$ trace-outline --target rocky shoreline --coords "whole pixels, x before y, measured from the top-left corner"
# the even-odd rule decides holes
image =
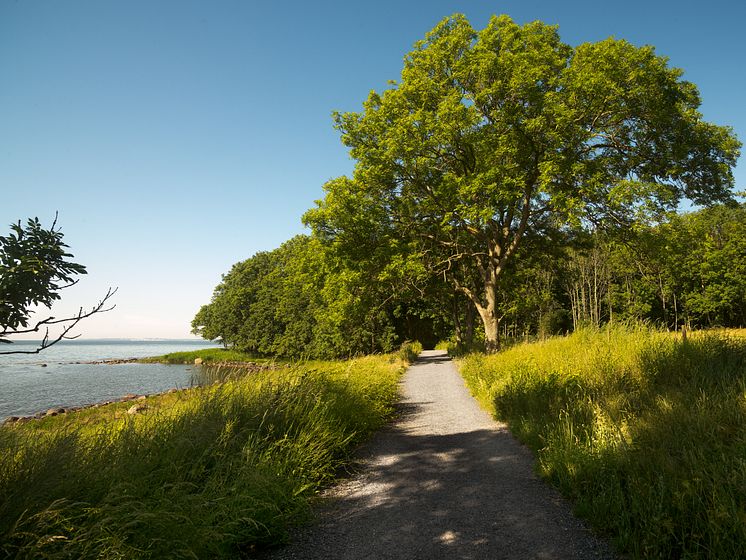
[[[127,414],[133,415],[148,409],[148,405],[144,402],[148,397],[174,393],[182,391],[188,391],[194,387],[180,389],[172,388],[162,392],[149,394],[138,394],[130,393],[115,399],[99,402],[67,407],[55,407],[26,416],[9,416],[0,422],[0,426],[25,422],[42,419],[47,417],[76,412],[92,408],[98,408],[116,403],[134,401],[134,405],[127,410]],[[262,364],[254,362],[215,362],[208,365],[215,367],[239,367],[244,368],[254,373],[264,370],[277,368],[276,364]],[[141,362],[142,358],[128,358],[126,359],[116,359],[82,362],[71,362],[76,364],[109,365],[137,363]],[[203,361],[198,358],[191,364],[171,364],[174,365],[203,365]]]
[[[55,407],[27,416],[8,416],[1,425],[27,422],[53,416],[70,413],[92,408],[96,408],[120,402],[139,401],[126,412],[130,415],[147,409],[147,405],[143,403],[149,396],[154,396],[173,393],[186,389],[181,389],[173,388],[161,393],[156,393],[149,395],[128,394],[116,399],[100,402],[68,407]]]

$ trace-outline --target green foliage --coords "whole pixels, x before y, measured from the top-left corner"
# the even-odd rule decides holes
[[[540,471],[574,501],[577,511],[601,530],[611,534],[621,549],[636,558],[731,558],[740,556],[746,545],[746,409],[746,339],[719,334],[696,334],[683,343],[680,338],[638,327],[579,331],[570,337],[517,346],[496,356],[470,355],[461,362],[461,371],[476,397],[537,453]]]
[[[696,327],[746,326],[746,205],[719,205],[672,217],[665,223],[626,234],[624,238],[598,234],[585,239],[576,238],[574,247],[568,251],[568,258],[557,263],[551,274],[541,269],[529,270],[529,279],[552,274],[554,283],[548,289],[551,305],[571,315],[573,326],[588,324],[596,326],[615,321],[646,320],[674,330],[685,324]],[[530,316],[519,317],[516,313],[514,320],[524,324],[531,320]]]
[[[65,415],[25,424],[0,427],[0,555],[17,558],[228,558],[250,555],[257,547],[283,542],[288,526],[308,518],[308,501],[344,465],[356,443],[380,426],[392,413],[402,364],[386,355],[347,362],[320,362],[247,376],[229,383],[148,399],[149,409],[136,416],[127,415],[120,404],[91,411]]]
[[[374,261],[342,261],[316,238],[298,236],[271,252],[260,253],[235,265],[215,290],[211,303],[202,307],[192,322],[194,332],[208,339],[217,338],[237,349],[253,354],[297,358],[328,358],[394,350],[398,342],[411,334],[414,320],[423,317],[429,321],[436,307],[423,302],[421,297],[413,306],[412,294],[401,288],[412,278],[405,265],[387,261],[381,269],[374,269]]]
[[[746,326],[746,205],[736,206],[719,206],[676,217],[665,228],[661,228],[660,235],[665,246],[662,252],[651,256],[662,271],[670,294],[677,294],[682,303],[682,313],[691,324],[698,326]]]
[[[65,251],[68,247],[62,240],[64,234],[54,224],[48,229],[44,228],[37,218],[27,220],[26,226],[22,228],[20,220],[17,224],[11,224],[11,233],[6,236],[0,236],[0,328],[4,331],[13,331],[21,327],[27,327],[30,313],[29,307],[36,305],[51,306],[53,302],[60,299],[59,291],[74,282],[74,276],[87,273],[85,267],[70,260],[71,254]]]
[[[401,254],[408,263],[417,258],[422,268],[437,277],[444,277],[471,300],[482,320],[487,346],[491,349],[498,347],[499,325],[510,288],[509,267],[527,237],[551,239],[558,231],[601,224],[629,227],[662,218],[685,197],[701,205],[729,199],[740,145],[731,130],[702,121],[698,90],[650,46],[638,48],[623,40],[610,39],[573,48],[561,42],[556,28],[537,21],[520,27],[507,16],[493,17],[483,31],[474,30],[464,16],[456,15],[442,21],[406,55],[400,80],[382,93],[372,92],[359,113],[335,114],[336,125],[356,164],[353,176],[334,179],[325,184],[326,197],[304,216],[318,237],[354,259],[361,255]]]

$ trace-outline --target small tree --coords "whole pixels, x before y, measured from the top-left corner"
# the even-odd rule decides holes
[[[493,17],[485,29],[475,32],[465,17],[458,15],[442,20],[406,57],[400,81],[381,94],[372,92],[360,113],[335,114],[336,125],[357,164],[352,178],[337,178],[325,184],[326,197],[305,219],[324,240],[341,245],[387,243],[382,237],[413,240],[429,270],[443,277],[470,299],[483,322],[488,351],[499,349],[500,300],[505,273],[527,234],[544,235],[569,226],[624,227],[662,217],[685,197],[699,204],[729,199],[733,181],[732,170],[741,148],[731,129],[704,122],[698,110],[700,99],[697,89],[650,46],[638,48],[625,41],[612,39],[570,47],[560,41],[556,27],[537,22],[519,26],[506,16]]]
[[[13,342],[8,337],[20,334],[38,332],[43,328],[45,333],[39,347],[32,351],[0,350],[0,354],[38,353],[63,339],[72,339],[78,336],[69,336],[70,331],[82,320],[95,314],[112,310],[113,306],[105,307],[116,291],[110,288],[102,299],[87,312],[81,308],[77,314],[66,318],[47,317],[30,325],[31,307],[40,305],[50,308],[54,302],[60,299],[60,291],[75,285],[78,281],[74,276],[87,273],[84,266],[69,260],[73,255],[65,251],[69,247],[62,241],[63,234],[56,226],[57,216],[49,229],[45,229],[37,218],[29,219],[25,227],[19,222],[10,226],[12,232],[6,236],[0,236],[0,330],[0,343],[8,344]],[[50,337],[49,328],[57,324],[61,329],[57,335]]]

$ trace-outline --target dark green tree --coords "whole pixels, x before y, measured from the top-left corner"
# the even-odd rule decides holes
[[[426,289],[418,284],[415,270],[410,270],[402,260],[400,252],[390,258],[369,254],[353,260],[336,257],[331,247],[314,237],[297,236],[273,251],[259,253],[233,266],[216,288],[211,302],[200,309],[192,322],[193,332],[209,339],[218,339],[243,350],[260,354],[294,358],[308,357],[319,358],[342,357],[364,353],[391,351],[406,338],[429,337],[432,345],[438,336],[433,325],[445,330],[437,299],[427,296]]]

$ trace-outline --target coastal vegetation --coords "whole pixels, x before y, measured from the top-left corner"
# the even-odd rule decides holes
[[[642,321],[664,329],[732,327],[746,326],[746,205],[734,202],[670,216],[665,222],[622,232],[575,232],[560,245],[522,250],[522,258],[506,270],[498,308],[501,315],[501,339],[505,342],[541,339],[587,326]],[[432,348],[439,339],[464,349],[484,349],[484,333],[469,302],[417,268],[395,259],[376,273],[364,263],[343,260],[334,244],[327,245],[312,237],[298,237],[274,251],[259,254],[234,266],[216,289],[211,303],[204,305],[192,324],[206,338],[222,339],[232,350],[211,349],[204,355],[208,360],[240,349],[252,356],[325,358],[394,350],[403,340],[417,340]],[[274,273],[246,274],[260,260]],[[321,265],[308,265],[311,258]],[[286,256],[292,246],[293,256]]]
[[[348,464],[353,448],[392,415],[399,376],[406,362],[394,355],[379,355],[341,362],[311,362],[244,376],[227,382],[149,398],[135,405],[124,403],[0,427],[0,556],[19,558],[180,558],[235,557],[285,540],[289,526],[309,518],[309,500]]]
[[[612,536],[619,549],[637,558],[740,558],[746,544],[746,338],[740,330],[689,334],[687,338],[642,327],[616,327],[580,330],[572,335],[513,347],[497,355],[472,354],[460,361],[460,369],[475,397],[538,455],[538,470],[573,500],[577,512],[604,533]]]
[[[232,362],[236,363],[247,362],[264,363],[272,360],[256,356],[256,355],[232,349],[218,348],[208,348],[191,351],[173,352],[160,356],[148,357],[137,360],[142,363],[190,364],[193,364],[198,358],[204,363],[217,363]]]

